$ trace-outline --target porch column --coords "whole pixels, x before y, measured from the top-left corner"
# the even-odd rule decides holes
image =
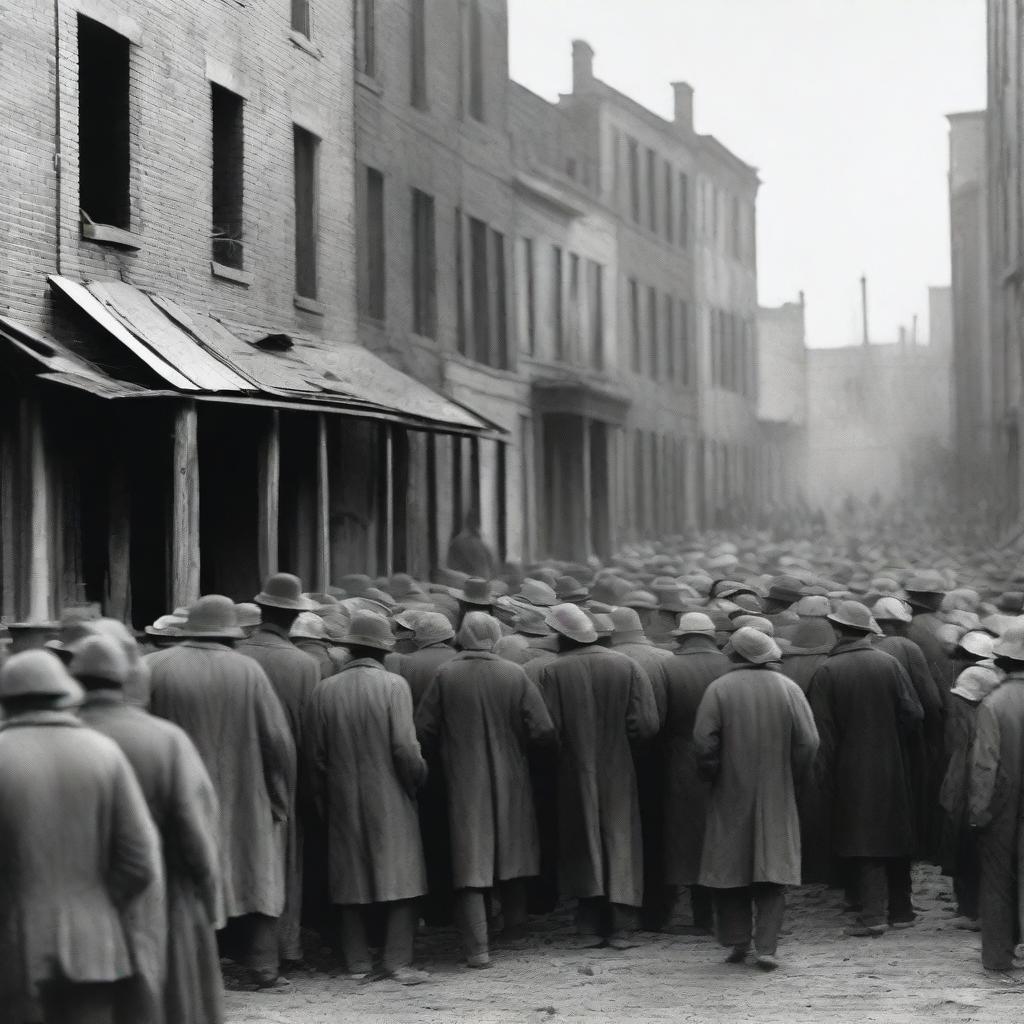
[[[395,499],[394,488],[394,439],[393,435],[394,427],[388,423],[385,427],[385,499],[384,520],[385,538],[384,552],[385,556],[384,575],[391,576],[394,571],[394,532],[395,526],[394,503]]]
[[[22,436],[27,438],[31,520],[29,528],[28,573],[28,621],[46,621],[52,618],[52,600],[53,578],[50,540],[51,536],[52,506],[50,498],[50,483],[44,443],[42,417],[38,401],[33,398],[25,398],[22,409]]]
[[[279,532],[280,466],[280,419],[278,409],[272,409],[270,413],[266,430],[261,440],[258,458],[258,566],[261,582],[279,570]]]
[[[582,543],[573,545],[573,554],[579,551],[584,561],[591,555],[593,546],[592,536],[593,518],[593,496],[591,456],[591,420],[583,415],[580,419],[581,425],[581,511]]]
[[[326,593],[330,576],[330,539],[329,535],[330,515],[330,485],[328,455],[327,422],[325,413],[318,413],[317,418],[317,469],[316,492],[316,531],[314,555],[315,575],[315,590],[320,593]]]
[[[186,400],[178,408],[175,415],[173,466],[172,560],[171,583],[172,607],[188,606],[198,598],[200,590],[199,493],[198,431],[197,409],[194,400]]]
[[[131,512],[130,489],[123,457],[116,448],[111,470],[108,499],[108,510],[110,529],[108,541],[108,560],[109,570],[105,607],[107,616],[127,622],[130,614],[130,560],[131,538]]]

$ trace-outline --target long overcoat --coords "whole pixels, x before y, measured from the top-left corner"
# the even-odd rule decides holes
[[[327,678],[339,671],[335,661],[331,656],[330,644],[325,640],[303,637],[291,639],[294,647],[315,660],[320,672],[320,678]]]
[[[821,739],[817,781],[832,811],[831,831],[833,852],[839,857],[892,858],[913,856],[916,845],[913,792],[908,750],[913,733],[920,728],[924,713],[905,671],[896,659],[874,648],[869,638],[841,641],[813,677],[809,695]]]
[[[411,692],[414,711],[429,688],[441,667],[451,661],[459,653],[448,643],[444,642],[422,648],[408,654],[396,655],[389,664],[393,671],[405,679]]]
[[[305,754],[313,798],[327,832],[328,884],[331,901],[339,905],[366,904],[404,900],[422,896],[427,889],[415,794],[426,779],[427,768],[416,738],[411,697],[406,681],[368,658],[352,661],[340,674],[320,682],[309,705]]]
[[[0,726],[0,1004],[4,1020],[33,1020],[39,986],[51,980],[70,980],[77,983],[110,982],[141,974],[155,998],[132,1018],[134,1024],[161,1019],[158,995],[165,971],[165,908],[159,837],[130,764],[116,744],[83,725],[71,712],[42,711],[10,718]]]
[[[724,889],[742,887],[761,882],[789,885],[801,884],[800,834],[795,789],[799,780],[812,767],[819,740],[810,708],[802,691],[793,681],[772,669],[742,665],[711,682],[700,704],[694,728],[694,745],[702,774],[712,780],[699,879],[702,886]]]
[[[418,736],[426,749],[437,744],[447,783],[448,815],[451,838],[452,878],[454,888],[490,888],[497,882],[538,875],[540,863],[539,837],[531,787],[528,748],[533,744],[553,742],[555,729],[541,694],[521,668],[487,652],[464,652],[442,667],[417,709],[415,718]]]
[[[543,667],[539,675],[541,691],[547,704],[560,741],[557,772],[560,889],[564,896],[579,898],[605,896],[612,903],[636,907],[642,905],[643,861],[639,808],[630,741],[649,739],[658,730],[658,717],[650,680],[637,663],[605,647],[589,646],[565,652]]]
[[[217,643],[189,641],[147,657],[152,677],[151,712],[180,726],[194,743],[213,784],[219,808],[219,847],[222,884],[218,920],[256,913],[279,918],[285,903],[284,840],[295,780],[295,750],[285,713],[263,669],[254,660]]]
[[[943,698],[944,702],[948,702],[948,693],[954,684],[957,675],[951,659],[944,650],[937,634],[943,622],[933,613],[916,614],[907,628],[907,637],[919,647],[925,658],[931,675]]]
[[[980,703],[952,693],[946,724],[946,748],[949,756],[947,769],[940,792],[940,803],[943,813],[941,855],[942,873],[955,877],[960,869],[966,841],[973,839],[969,831],[970,820],[968,802],[972,761]]]
[[[664,750],[664,867],[666,884],[679,886],[698,884],[706,824],[709,783],[699,777],[693,734],[698,709],[708,687],[731,667],[728,657],[719,651],[712,640],[698,637],[687,640],[677,654],[658,665],[657,673],[666,696],[666,714],[662,735]]]
[[[223,988],[215,930],[225,922],[217,920],[219,901],[218,808],[212,782],[191,740],[179,727],[126,702],[123,695],[115,690],[90,692],[79,714],[85,724],[116,742],[132,766],[161,838],[167,897],[167,977],[162,996],[167,1024],[218,1024],[223,1018]]]

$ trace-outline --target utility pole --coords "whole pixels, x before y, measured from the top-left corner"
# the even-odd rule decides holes
[[[867,280],[866,275],[862,275],[860,282],[861,288],[862,310],[863,335],[862,342],[865,347],[870,344],[869,330]]]

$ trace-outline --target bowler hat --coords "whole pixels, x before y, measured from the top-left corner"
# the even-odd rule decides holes
[[[465,651],[492,651],[495,645],[502,635],[501,625],[493,616],[483,612],[468,612],[463,620],[458,636],[459,646]]]
[[[383,616],[370,612],[358,612],[352,616],[348,631],[341,642],[345,645],[365,647],[379,650],[390,651],[395,647],[396,642],[389,623]]]
[[[708,615],[698,612],[690,612],[680,616],[677,628],[672,631],[672,635],[677,636],[702,635],[714,638],[716,631],[715,622]]]
[[[289,634],[292,639],[302,639],[323,640],[327,638],[326,626],[322,617],[314,612],[299,613],[290,629]]]
[[[868,608],[860,602],[847,600],[841,602],[835,612],[827,617],[830,622],[845,628],[866,634],[881,632]]]
[[[79,685],[69,674],[57,656],[51,652],[37,649],[13,654],[0,666],[0,701],[21,697],[47,697],[58,698],[67,704],[82,699],[82,691]]]
[[[235,639],[244,638],[244,632],[237,624],[237,616],[234,603],[228,598],[221,595],[208,595],[199,598],[189,609],[187,621],[179,628],[178,635],[184,638],[204,640]]]
[[[414,638],[417,645],[421,648],[444,642],[455,637],[455,632],[449,619],[443,614],[436,612],[426,612],[418,616],[414,631]]]
[[[599,637],[592,621],[583,609],[576,605],[567,603],[555,606],[547,614],[545,620],[547,624],[558,633],[580,644],[594,644]]]
[[[883,597],[874,604],[872,613],[876,621],[896,621],[906,623],[912,622],[913,617],[906,603],[896,597]]]
[[[71,649],[72,656],[68,671],[77,678],[92,678],[105,680],[122,687],[129,677],[131,666],[122,645],[109,636],[95,634],[81,638]]]
[[[462,590],[455,595],[461,603],[481,607],[489,607],[493,605],[494,598],[490,582],[480,578],[468,578],[465,583]]]
[[[727,646],[727,651],[733,651],[750,664],[759,665],[782,661],[782,653],[779,647],[773,639],[757,629],[749,627],[744,627],[736,631],[731,637]]]
[[[295,611],[311,611],[315,609],[314,602],[303,596],[301,580],[296,576],[288,573],[278,573],[270,576],[266,581],[263,590],[253,599],[257,605]]]
[[[555,590],[546,583],[538,579],[526,578],[522,583],[519,594],[514,596],[516,601],[539,607],[552,607],[558,603],[558,599]]]

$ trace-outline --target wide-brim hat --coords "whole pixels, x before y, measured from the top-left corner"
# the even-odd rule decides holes
[[[1003,683],[1003,676],[998,670],[992,667],[981,665],[973,665],[961,672],[950,693],[977,704]]]
[[[598,634],[593,622],[584,610],[577,605],[565,603],[556,606],[549,611],[545,618],[546,624],[556,632],[580,644],[591,644],[597,642]]]
[[[90,678],[106,680],[117,686],[124,686],[131,673],[131,664],[123,646],[110,636],[94,634],[84,636],[69,648],[71,658],[68,670],[71,675],[78,678]]]
[[[725,649],[727,653],[735,652],[749,664],[762,665],[782,661],[782,652],[774,639],[757,629],[749,627],[745,627],[736,631],[731,637]]]
[[[935,613],[941,610],[943,601],[946,593],[937,591],[933,592],[915,591],[906,589],[906,602],[915,610],[927,613]]]
[[[427,612],[420,615],[414,629],[414,639],[418,646],[428,646],[450,640],[455,637],[455,631],[449,619],[444,615],[438,612]]]
[[[767,596],[769,600],[781,602],[796,603],[803,595],[803,585],[800,580],[793,576],[783,576],[773,579],[768,589]]]
[[[956,645],[973,656],[986,660],[992,657],[996,642],[996,638],[986,631],[975,629],[967,632],[960,636]]]
[[[573,576],[560,576],[556,583],[555,591],[558,602],[574,602],[586,600],[589,596],[589,589]]]
[[[621,606],[632,608],[638,610],[657,610],[659,606],[658,599],[654,594],[646,590],[634,590],[627,594],[621,601]]]
[[[267,580],[262,591],[253,599],[256,604],[262,606],[302,612],[317,610],[314,602],[303,596],[301,580],[291,573],[278,573],[270,576]]]
[[[546,611],[530,606],[520,606],[516,611],[512,623],[513,628],[520,634],[539,637],[551,635],[551,630],[546,621]]]
[[[207,595],[199,598],[189,609],[188,617],[175,635],[183,639],[190,639],[216,641],[222,639],[240,639],[245,637],[244,630],[237,625],[237,616],[234,603],[230,598],[220,595]]]
[[[64,705],[80,702],[83,697],[83,691],[77,682],[73,679],[54,652],[36,649],[10,655],[0,666],[0,701],[22,697],[45,697],[57,699]]]
[[[993,648],[993,656],[1024,662],[1024,626],[1013,626],[1006,631],[995,644]]]
[[[873,633],[877,634],[881,632],[869,609],[861,603],[856,601],[841,601],[835,612],[826,617],[829,621],[836,625],[868,635]]]
[[[526,577],[523,581],[518,594],[514,596],[514,600],[537,607],[546,608],[553,607],[559,603],[555,590],[546,583],[540,580]]]
[[[480,607],[492,607],[495,599],[490,582],[479,578],[469,578],[465,582],[461,591],[456,592],[455,597],[464,604]]]
[[[341,641],[344,646],[357,646],[386,651],[391,651],[397,645],[387,618],[372,612],[358,612],[352,616],[348,631]]]
[[[894,596],[881,597],[873,606],[872,613],[876,621],[896,621],[906,623],[912,622],[913,617],[907,603]]]
[[[323,618],[319,614],[312,612],[299,613],[290,629],[289,634],[292,639],[327,640],[327,633]]]
[[[187,623],[187,617],[183,617],[171,615],[162,615],[153,624],[145,627],[144,631],[148,636],[163,637],[181,637],[181,627]]]
[[[703,613],[695,612],[689,612],[680,616],[677,628],[671,631],[671,635],[679,637],[695,635],[700,635],[714,638],[717,631],[715,623],[711,617]]]
[[[247,602],[242,602],[235,605],[237,624],[244,629],[259,626],[262,622],[262,614],[259,607],[255,603]]]

